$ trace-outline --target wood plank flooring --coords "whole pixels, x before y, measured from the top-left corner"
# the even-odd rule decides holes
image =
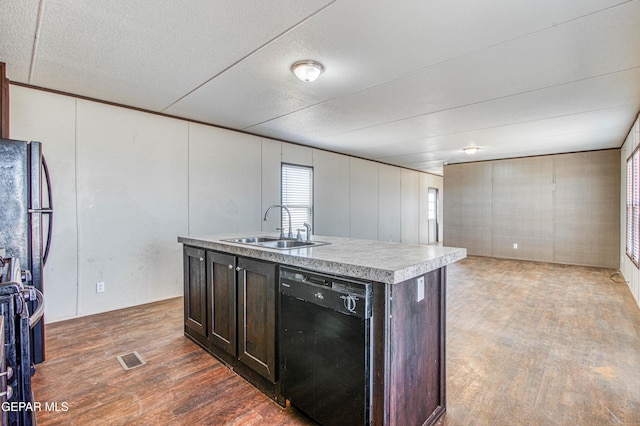
[[[448,267],[447,322],[447,412],[440,425],[640,425],[640,311],[626,285],[612,282],[610,270],[474,257]],[[225,367],[185,337],[182,331],[182,298],[47,325],[47,361],[39,366],[32,382],[36,401],[68,404],[68,411],[38,411],[38,423],[42,425],[303,425],[314,424],[293,408],[283,409]],[[122,369],[114,357],[136,350],[148,363],[144,366],[128,371]]]
[[[613,282],[610,278],[615,271],[592,268],[472,257],[459,264],[449,268],[447,320],[447,364],[448,408],[442,425],[640,425],[640,312],[626,284]]]
[[[47,402],[68,403],[68,411],[39,411],[37,415],[38,425],[266,425],[298,425],[313,424],[295,410],[282,408],[261,393],[183,335],[183,306],[182,297],[132,308],[51,324],[46,327],[46,361],[38,366],[33,379],[33,390],[36,401]],[[115,357],[135,350],[146,360],[146,365],[127,371],[120,366]]]

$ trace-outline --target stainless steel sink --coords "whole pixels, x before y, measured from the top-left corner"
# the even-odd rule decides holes
[[[300,248],[305,248],[331,244],[326,242],[316,241],[304,241],[287,238],[283,239],[276,237],[244,237],[242,238],[226,239],[222,241],[261,247],[284,250]]]
[[[289,249],[311,247],[329,244],[324,242],[314,241],[285,240],[274,241],[264,242],[258,245],[265,247],[279,249]]]
[[[239,238],[223,240],[224,241],[243,244],[247,244],[256,245],[261,243],[268,242],[278,241],[280,239],[276,237],[247,237],[245,238]]]

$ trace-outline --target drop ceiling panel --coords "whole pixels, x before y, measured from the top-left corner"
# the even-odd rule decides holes
[[[7,75],[10,80],[27,81],[29,74],[29,70],[36,26],[39,0],[24,0],[18,1],[4,0],[0,0],[0,41],[0,61],[7,63]]]
[[[314,143],[325,137],[423,115],[530,92],[640,66],[640,56],[629,53],[640,51],[640,37],[627,41],[628,34],[636,29],[638,15],[630,12],[628,4],[602,12],[596,19],[594,14],[544,31],[538,32],[417,71],[413,74],[319,104],[248,129],[275,137],[288,137],[301,134],[307,143]]]
[[[545,0],[526,2],[507,0],[440,0],[391,2],[387,0],[286,0],[233,2],[197,0],[189,2],[130,0],[75,2],[52,0],[0,1],[0,61],[6,62],[11,80],[176,115],[270,137],[431,171],[444,161],[469,161],[459,149],[472,143],[483,147],[477,157],[483,159],[620,146],[640,106],[640,0]],[[309,58],[321,61],[327,70],[314,85],[295,81],[288,68],[294,61]],[[42,5],[42,24],[37,30],[38,4]]]
[[[538,154],[549,153],[548,149],[561,150],[566,147],[562,144],[550,146],[545,145],[543,140],[553,136],[568,137],[582,132],[585,149],[598,149],[618,147],[617,139],[626,137],[626,130],[621,125],[632,119],[637,112],[636,106],[626,106],[599,111],[547,119],[455,134],[438,136],[411,141],[377,146],[367,151],[371,157],[383,161],[389,161],[393,158],[405,164],[410,163],[416,154],[428,153],[433,155],[428,160],[436,160],[447,161],[452,163],[468,159],[486,158],[498,154],[501,149],[506,149],[500,156],[509,153],[519,156],[522,150],[545,149]],[[472,145],[480,147],[478,154],[468,157],[461,150]],[[608,138],[597,136],[595,143],[589,142],[591,133],[601,131],[608,132]],[[361,155],[356,149],[351,154]],[[448,152],[447,157],[443,159],[443,152]],[[575,151],[577,147],[571,146],[570,151]]]
[[[284,55],[280,57],[272,58],[267,48],[236,65],[232,72],[225,72],[163,111],[172,115],[191,118],[201,121],[239,129],[243,129],[278,116],[287,114],[321,102],[325,99],[326,92],[331,90],[331,75],[337,73],[335,69],[328,69],[322,79],[312,86],[298,81],[290,71],[291,64],[302,58],[308,57],[306,53]]]
[[[598,149],[611,149],[609,145],[612,132],[618,132],[613,128],[588,127],[574,132],[553,133],[542,128],[550,123],[543,121],[528,126],[529,134],[517,135],[518,130],[525,130],[523,126],[516,130],[503,128],[491,131],[475,132],[470,132],[468,136],[490,138],[490,143],[481,147],[476,155],[466,155],[455,142],[447,143],[449,137],[435,138],[439,144],[453,148],[435,150],[430,143],[430,139],[407,144],[398,150],[394,150],[392,146],[387,147],[386,153],[394,153],[412,149],[414,152],[402,155],[380,156],[377,160],[386,163],[405,166],[411,168],[421,169],[420,164],[425,163],[442,165],[446,157],[449,164],[500,158],[508,156],[517,157],[532,155],[543,155],[552,153],[580,151]],[[564,151],[564,140],[570,148]],[[421,150],[430,150],[427,152],[418,152]],[[560,147],[563,151],[557,151]]]
[[[432,86],[444,83],[442,79],[428,80],[431,76],[450,75],[452,67],[465,80],[476,74],[473,63],[446,63],[425,75],[418,72],[423,69],[513,38],[522,37],[592,11],[596,8],[615,3],[580,2],[558,7],[555,2],[543,2],[555,12],[551,14],[539,4],[517,5],[505,0],[498,3],[469,2],[463,6],[447,1],[411,2],[365,1],[361,0],[336,3],[235,66],[233,70],[214,79],[165,111],[171,114],[191,117],[260,133],[271,125],[259,126],[263,122],[275,119],[274,128],[285,128],[288,118],[300,125],[289,132],[297,140],[304,138],[310,141],[319,133],[296,115],[287,116],[298,111],[312,116],[308,120],[319,126],[323,135],[337,126],[339,131],[359,125],[365,120],[377,122],[388,118],[387,110],[394,110],[397,117],[424,106],[406,102],[406,87],[412,92],[411,99],[424,99],[414,90],[427,80],[432,83],[422,88],[422,92],[430,90]],[[304,84],[295,80],[289,71],[291,64],[300,59],[316,59],[326,65],[326,71],[315,84]],[[389,105],[377,118],[371,108],[362,108],[362,102],[369,106],[367,89],[404,76],[412,77],[374,92]],[[509,15],[510,19],[496,19],[496,13]],[[485,19],[496,23],[487,28]],[[334,114],[322,114],[327,107]],[[401,110],[393,101],[401,102]]]
[[[607,109],[624,105],[636,109],[640,108],[640,67],[626,71],[612,74],[512,96],[469,105],[371,127],[316,140],[318,144],[328,149],[349,149],[353,152],[365,151],[375,155],[375,148],[380,145],[385,145],[391,142],[400,143],[427,137],[446,135],[454,135],[470,131],[504,126]],[[462,139],[461,143],[465,146],[478,141]]]
[[[538,155],[563,152],[613,148],[619,147],[619,140],[624,138],[628,130],[625,125],[632,121],[637,111],[637,106],[624,106],[609,109],[504,126],[452,135],[446,135],[376,147],[368,152],[376,160],[414,168],[420,168],[416,163],[424,161],[457,162],[474,161],[513,156]],[[461,149],[473,144],[481,148],[476,155],[470,156],[464,153]],[[467,141],[480,141],[484,142],[474,144]],[[355,150],[354,155],[360,154]]]
[[[186,3],[167,0],[138,2],[126,0],[117,0],[106,2],[66,2],[46,1],[45,5],[32,84],[159,111],[194,89],[261,46],[302,21],[329,2],[326,0],[313,0],[302,2],[291,0],[278,0],[267,2],[236,2],[197,0]]]

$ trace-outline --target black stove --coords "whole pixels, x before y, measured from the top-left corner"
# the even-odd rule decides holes
[[[32,282],[29,271],[21,270],[19,260],[15,258],[0,258],[0,313],[3,319],[4,327],[4,363],[7,368],[0,371],[0,395],[2,419],[2,425],[17,426],[36,425],[35,402],[31,387],[31,377],[35,372],[35,367],[32,362],[31,357],[30,329],[41,320],[44,309],[44,301],[42,293],[26,283]],[[30,304],[34,312],[30,316]]]

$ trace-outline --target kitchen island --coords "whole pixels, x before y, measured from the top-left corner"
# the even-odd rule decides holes
[[[283,406],[288,395],[281,390],[278,331],[280,314],[280,295],[278,289],[280,271],[293,268],[345,279],[355,279],[371,283],[372,294],[367,363],[368,380],[367,397],[367,416],[372,424],[405,425],[434,424],[445,412],[445,299],[446,266],[466,257],[466,249],[331,237],[313,236],[313,240],[329,244],[302,248],[282,249],[225,241],[245,237],[278,237],[271,234],[253,232],[199,237],[179,237],[177,241],[184,245],[185,295],[185,334]]]

